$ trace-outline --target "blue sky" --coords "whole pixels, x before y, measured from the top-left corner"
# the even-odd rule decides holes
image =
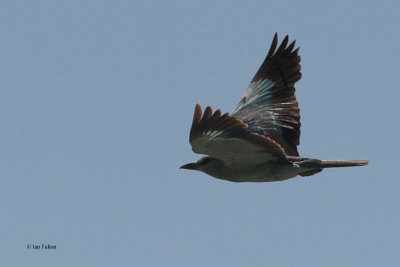
[[[399,120],[399,3],[395,1],[211,1],[120,1],[4,1],[0,9],[0,138],[0,230],[0,252],[2,264],[9,266],[398,266],[400,262],[399,230],[400,218],[400,181],[398,172]],[[214,179],[201,173],[178,170],[179,166],[199,158],[191,152],[188,136],[195,104],[208,105],[226,112],[232,111],[266,54],[275,31],[282,38],[287,34],[301,46],[303,78],[296,85],[302,120],[300,155],[324,159],[371,159],[370,165],[360,168],[330,169],[309,178],[296,178],[285,182],[236,184]],[[26,244],[49,244],[58,246],[55,251],[28,250]]]

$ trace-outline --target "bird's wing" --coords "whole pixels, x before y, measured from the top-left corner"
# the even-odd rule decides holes
[[[294,156],[298,156],[297,145],[299,145],[300,129],[300,114],[297,101],[295,95],[295,89],[294,84],[301,79],[300,57],[298,53],[299,48],[293,50],[295,46],[295,40],[288,47],[288,36],[285,37],[278,49],[276,49],[278,42],[278,37],[276,33],[268,53],[264,61],[252,80],[232,114],[240,119],[248,125],[248,129],[252,131],[268,137],[274,140],[280,144],[288,155]]]
[[[231,116],[227,113],[221,116],[221,110],[216,110],[213,115],[211,107],[207,107],[202,115],[201,105],[197,104],[195,108],[192,126],[191,128],[189,141],[192,146],[192,150],[196,153],[208,155],[219,159],[230,165],[251,164],[259,164],[269,161],[282,160],[286,161],[285,153],[282,147],[271,138],[254,133],[248,130],[246,125],[238,118]]]

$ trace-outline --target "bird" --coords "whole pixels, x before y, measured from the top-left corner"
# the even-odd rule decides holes
[[[370,160],[321,160],[312,158],[300,157],[297,148],[300,143],[300,111],[295,94],[295,83],[302,78],[299,51],[300,47],[295,48],[296,39],[289,44],[289,38],[287,34],[278,48],[278,33],[275,34],[266,57],[245,91],[232,114],[226,113],[222,115],[219,109],[214,112],[210,106],[205,107],[204,114],[200,105],[196,104],[189,136],[189,141],[194,153],[206,155],[195,162],[182,165],[181,169],[195,170],[200,171],[215,178],[232,182],[273,182],[286,180],[298,176],[307,177],[320,172],[326,168],[362,166],[368,164]]]

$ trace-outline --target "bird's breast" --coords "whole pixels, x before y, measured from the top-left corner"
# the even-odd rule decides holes
[[[227,171],[224,173],[223,177],[216,177],[218,178],[234,182],[269,182],[286,180],[297,176],[299,172],[299,168],[290,164],[285,164],[274,162],[270,162],[262,164],[253,166],[241,166],[227,167]]]

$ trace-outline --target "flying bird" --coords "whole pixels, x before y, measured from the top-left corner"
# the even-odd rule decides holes
[[[299,48],[295,49],[295,40],[288,45],[289,39],[287,35],[277,49],[279,36],[275,33],[270,49],[264,61],[247,88],[231,115],[227,113],[222,115],[220,110],[212,111],[211,107],[207,106],[203,113],[200,105],[196,103],[189,139],[192,149],[196,153],[206,155],[196,162],[183,165],[181,169],[197,170],[219,179],[235,182],[269,182],[286,180],[298,176],[309,176],[321,172],[324,168],[362,166],[368,164],[369,160],[323,160],[300,157],[297,149],[300,137],[300,112],[295,95],[295,83],[301,79]]]

